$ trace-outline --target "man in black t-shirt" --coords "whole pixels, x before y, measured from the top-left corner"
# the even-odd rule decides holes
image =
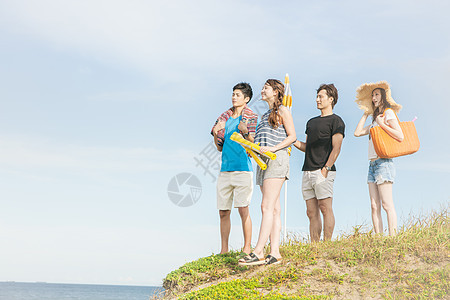
[[[324,240],[330,240],[332,236],[335,224],[335,220],[332,208],[333,192],[333,186],[336,175],[336,168],[334,164],[340,152],[341,145],[345,134],[345,125],[342,119],[337,115],[333,113],[334,106],[337,102],[338,94],[336,87],[332,84],[322,84],[317,91],[317,96],[316,100],[317,108],[321,111],[321,115],[313,118],[308,121],[306,127],[306,142],[296,141],[293,146],[306,153],[303,167],[302,192],[307,208],[307,215],[310,221],[310,237],[312,242],[319,241],[322,231],[322,223],[320,212],[322,213],[324,226],[323,227]]]

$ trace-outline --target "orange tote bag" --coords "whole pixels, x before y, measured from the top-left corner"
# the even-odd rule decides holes
[[[372,139],[375,150],[377,154],[380,158],[392,158],[412,154],[419,150],[420,144],[415,126],[414,121],[400,122],[397,115],[395,114],[399,122],[401,128],[404,135],[404,138],[402,142],[400,142],[391,137],[390,135],[379,126],[372,127],[370,130],[371,139]]]

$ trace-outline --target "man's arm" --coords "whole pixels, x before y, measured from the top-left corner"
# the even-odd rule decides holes
[[[221,146],[218,144],[218,140],[217,133],[216,133],[212,136],[214,136],[214,143],[216,147],[219,152],[222,152],[223,146]]]
[[[325,168],[326,166],[331,167],[333,166],[337,159],[340,153],[342,142],[344,137],[341,133],[337,133],[332,136],[332,150],[330,154],[326,164],[325,165],[321,170],[322,174],[326,178],[328,174],[328,170]]]
[[[225,122],[223,121],[219,121],[213,129],[213,134],[214,144],[219,152],[221,152],[223,148],[223,146],[219,145],[218,134],[219,131],[225,128]]]
[[[293,145],[298,149],[303,152],[307,151],[306,150],[306,140],[307,136],[305,139],[305,142],[302,142],[298,140],[297,139]]]
[[[254,134],[251,133],[250,134],[247,125],[248,127],[248,120],[247,119],[243,120],[239,123],[238,128],[242,133],[243,138],[253,143],[254,141]]]

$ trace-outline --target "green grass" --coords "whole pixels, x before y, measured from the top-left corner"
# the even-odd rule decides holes
[[[239,252],[232,251],[228,253],[220,255],[212,255],[208,257],[201,258],[195,261],[187,263],[178,269],[168,274],[164,280],[164,284],[163,285],[166,290],[180,287],[191,286],[207,281],[223,278],[240,273],[249,268],[245,267],[242,267],[237,264]]]
[[[276,291],[267,291],[281,283],[285,283],[290,280],[296,280],[297,276],[293,272],[289,271],[290,272],[275,272],[270,276],[266,277],[261,274],[255,277],[248,279],[237,279],[210,286],[201,290],[189,293],[179,298],[184,300],[203,299],[209,299],[213,300],[220,299],[300,299],[329,299],[329,296],[302,296],[300,289],[297,293],[288,295]]]
[[[388,299],[411,299],[448,298],[450,287],[450,232],[448,207],[438,212],[434,212],[427,216],[419,218],[413,218],[401,228],[395,237],[376,235],[361,226],[355,227],[351,233],[343,235],[334,241],[315,243],[305,243],[299,240],[293,239],[281,246],[280,250],[283,257],[283,263],[277,266],[241,267],[237,264],[237,252],[231,252],[225,255],[212,255],[187,264],[167,275],[163,285],[167,289],[166,298],[177,297],[181,299],[339,299],[374,297]],[[190,290],[203,284],[204,288],[194,291]]]

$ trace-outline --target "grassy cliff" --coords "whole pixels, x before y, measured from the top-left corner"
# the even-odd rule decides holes
[[[416,218],[400,229],[398,235],[394,237],[376,235],[360,227],[355,227],[352,232],[330,242],[306,243],[293,239],[281,246],[282,264],[274,266],[241,267],[237,263],[237,252],[231,252],[225,255],[213,255],[190,262],[167,275],[163,284],[166,290],[165,299],[334,299],[412,299],[449,298],[450,280],[450,229],[448,207],[439,212],[435,212],[426,217]]]

